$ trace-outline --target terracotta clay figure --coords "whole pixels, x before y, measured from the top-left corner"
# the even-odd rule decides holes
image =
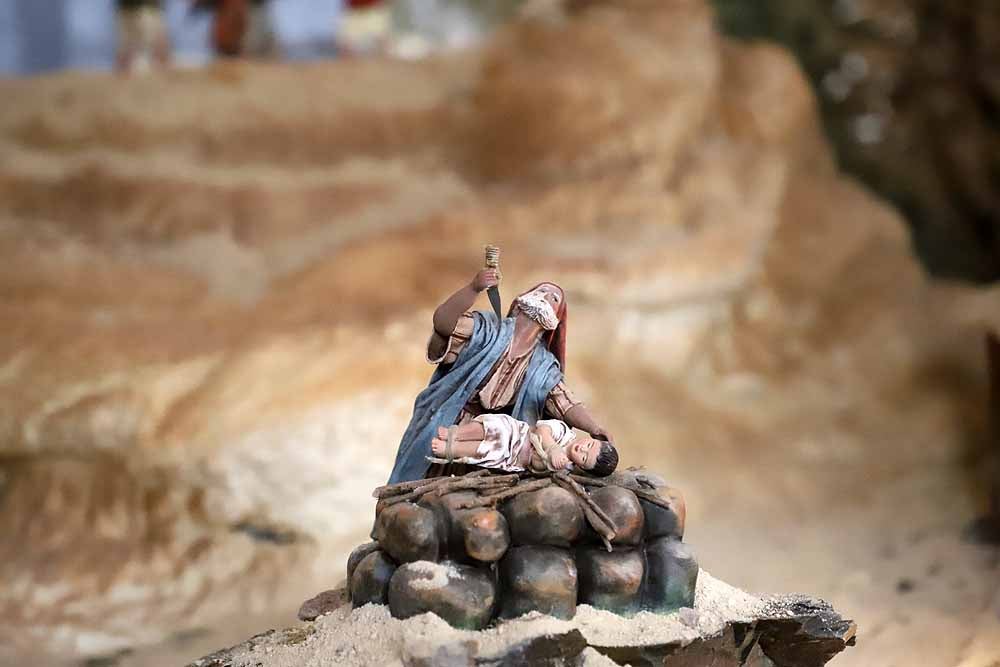
[[[616,469],[618,461],[617,451],[611,443],[588,436],[579,436],[564,422],[557,420],[539,420],[533,427],[504,414],[484,414],[461,426],[439,427],[437,435],[432,441],[431,449],[435,457],[434,462],[456,462],[510,472],[534,471],[539,472],[579,468],[597,476],[607,476]]]
[[[388,45],[393,32],[393,3],[386,0],[346,0],[336,28],[335,41],[338,48],[343,55],[350,56],[376,55],[384,51]]]
[[[228,57],[247,57],[268,58],[277,55],[277,43],[271,23],[268,7],[269,0],[191,0],[191,8],[195,11],[211,11],[213,15],[211,34],[213,47],[217,55]]]
[[[466,424],[483,414],[505,414],[530,425],[546,417],[558,419],[593,436],[612,442],[613,438],[594,418],[586,407],[574,397],[564,381],[567,308],[565,293],[554,283],[543,283],[518,296],[512,304],[506,317],[500,320],[492,311],[470,311],[479,293],[499,283],[499,269],[488,268],[478,272],[470,283],[460,289],[436,309],[433,319],[434,331],[428,344],[428,360],[438,366],[429,384],[417,397],[412,418],[402,438],[389,482],[396,483],[444,473],[437,469],[429,471],[430,445],[439,427]]]
[[[116,67],[121,72],[128,73],[138,69],[148,69],[154,66],[166,66],[170,59],[170,48],[160,0],[117,0],[118,41],[116,59]]]

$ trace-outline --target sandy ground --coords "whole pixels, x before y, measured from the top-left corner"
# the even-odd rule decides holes
[[[423,614],[404,620],[393,619],[384,605],[367,605],[355,610],[345,605],[320,618],[303,639],[288,643],[267,641],[237,649],[233,656],[235,661],[274,667],[293,667],[330,664],[403,666],[407,655],[436,655],[439,647],[475,641],[480,656],[501,655],[505,648],[534,636],[578,629],[590,644],[610,647],[692,641],[721,632],[728,622],[752,620],[766,610],[766,602],[729,586],[703,571],[699,576],[694,608],[666,615],[641,612],[629,619],[582,604],[573,620],[565,621],[534,613],[476,632],[455,629],[433,614]]]

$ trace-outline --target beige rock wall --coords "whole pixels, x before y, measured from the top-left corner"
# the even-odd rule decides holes
[[[693,536],[714,571],[751,588],[789,572],[779,564],[760,574],[731,556],[745,534],[722,529],[768,517],[770,529],[753,533],[759,553],[774,556],[820,507],[922,465],[949,466],[976,449],[983,426],[975,324],[997,300],[932,291],[913,260],[899,216],[835,170],[819,132],[810,89],[789,57],[772,46],[728,44],[717,35],[703,1],[601,4],[560,22],[518,24],[482,51],[419,64],[361,61],[302,66],[229,64],[132,80],[80,73],[1,83],[0,136],[0,528],[1,646],[67,654],[98,654],[218,622],[229,612],[291,607],[340,576],[344,552],[370,526],[370,489],[385,480],[414,396],[429,375],[422,351],[433,305],[473,275],[487,241],[504,248],[504,299],[544,278],[566,287],[570,305],[569,382],[605,417],[630,463],[650,463],[686,490]],[[806,544],[788,582],[835,579],[836,555],[812,559]]]

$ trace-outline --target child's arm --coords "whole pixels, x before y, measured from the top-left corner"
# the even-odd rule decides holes
[[[566,467],[569,461],[562,449],[556,441],[551,430],[548,426],[543,424],[535,426],[535,431],[541,442],[542,448],[548,456],[551,468],[558,470]]]

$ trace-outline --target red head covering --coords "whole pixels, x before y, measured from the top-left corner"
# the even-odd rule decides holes
[[[212,26],[213,44],[218,53],[228,56],[239,56],[243,49],[244,41],[249,23],[249,2],[245,0],[221,0],[215,3],[215,13]]]
[[[554,283],[546,281],[538,284],[522,293],[518,297],[531,292],[544,285],[552,285],[559,289],[563,297],[556,311],[556,315],[559,321],[557,328],[550,331],[544,331],[542,336],[548,350],[555,356],[564,372],[566,367],[565,357],[566,349],[567,317],[568,319],[567,300],[565,292],[561,287]],[[513,317],[517,309],[515,298],[510,307],[507,317]]]

